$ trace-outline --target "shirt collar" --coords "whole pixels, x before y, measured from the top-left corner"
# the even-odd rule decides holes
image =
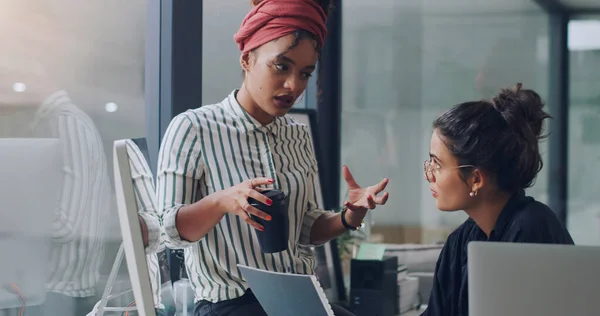
[[[523,205],[533,200],[525,195],[525,190],[522,189],[517,192],[511,196],[507,203],[502,210],[497,220],[493,231],[492,232],[496,237],[501,236],[509,223],[514,214],[523,209]]]
[[[226,104],[229,109],[239,122],[243,124],[248,131],[255,130],[270,131],[276,134],[276,131],[283,121],[283,118],[279,117],[276,117],[273,122],[266,125],[263,125],[250,115],[239,103],[236,98],[237,92],[240,91],[236,89],[230,93],[226,100]]]

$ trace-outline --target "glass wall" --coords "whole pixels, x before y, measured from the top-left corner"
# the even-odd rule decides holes
[[[249,2],[234,2],[214,0],[207,0],[203,2],[203,32],[202,36],[203,46],[202,56],[198,56],[202,61],[203,76],[202,89],[202,105],[214,104],[221,101],[227,97],[232,91],[240,87],[243,79],[242,70],[239,62],[240,54],[233,37],[239,28],[244,17],[250,8]]]
[[[367,1],[349,0],[343,2],[342,107],[342,163],[347,164],[360,184],[372,184],[387,176],[391,179],[389,186],[390,199],[386,205],[370,213],[370,238],[376,241],[425,244],[443,242],[449,233],[467,218],[463,212],[441,213],[436,208],[423,174],[423,161],[428,158],[432,120],[457,103],[491,97],[502,88],[520,82],[546,96],[548,84],[548,15],[532,1],[525,0],[505,1],[401,1],[385,0]],[[528,193],[544,202],[547,198],[547,171],[542,170],[534,187]],[[346,188],[342,186],[341,198],[343,201]],[[541,148],[547,161],[545,143]]]
[[[2,175],[0,181],[3,224],[0,228],[0,251],[4,260],[0,267],[0,314],[17,315],[21,306],[20,295],[27,304],[26,315],[86,315],[100,298],[121,240],[114,198],[112,163],[112,144],[115,139],[144,137],[144,57],[146,0],[117,1],[39,0],[35,1],[3,0],[0,15],[0,145],[1,165],[11,164],[13,179]],[[115,292],[131,286],[123,264],[123,273],[118,277]],[[131,294],[113,303],[126,307],[134,300]],[[48,170],[56,156],[60,162],[56,170]],[[58,150],[48,138],[59,139],[62,145]],[[42,206],[31,202],[47,198],[48,203]],[[32,148],[31,138],[45,138]],[[15,190],[28,182],[27,193]],[[45,290],[47,295],[43,303],[39,295]],[[28,155],[18,154],[23,149]],[[58,204],[51,202],[57,196]],[[14,228],[18,233],[8,234]],[[25,198],[18,202],[17,196]]]
[[[598,192],[600,175],[596,166],[600,163],[600,128],[598,124],[600,120],[600,76],[597,70],[600,66],[600,17],[591,17],[587,16],[571,20],[568,27],[570,68],[569,81],[570,96],[568,130],[568,144],[569,148],[568,165],[568,212],[567,224],[576,244],[587,245],[600,245],[600,198]]]

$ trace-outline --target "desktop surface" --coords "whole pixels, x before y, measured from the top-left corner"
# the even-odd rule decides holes
[[[468,247],[469,301],[470,316],[501,316],[512,315],[553,316],[576,315],[580,316],[599,315],[595,303],[600,292],[600,274],[596,272],[600,264],[600,247],[564,245],[552,245],[485,242],[471,242]]]

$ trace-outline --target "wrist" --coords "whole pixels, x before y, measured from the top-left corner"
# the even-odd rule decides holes
[[[348,210],[345,215],[346,215],[346,219],[348,224],[354,227],[358,227],[357,228],[361,226],[363,222],[363,217],[361,216],[356,216],[355,212]]]
[[[357,215],[352,211],[347,208],[344,208],[340,215],[341,216],[342,224],[348,229],[354,230],[358,229],[362,226],[363,218],[359,216],[355,216]]]
[[[206,209],[213,210],[217,212],[219,214],[223,216],[228,212],[222,202],[224,200],[223,199],[219,197],[219,192],[215,192],[215,193],[209,195],[202,199],[206,204],[207,205]]]

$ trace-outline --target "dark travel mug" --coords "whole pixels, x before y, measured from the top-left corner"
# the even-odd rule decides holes
[[[288,212],[289,198],[284,192],[277,190],[268,190],[260,192],[273,201],[272,205],[268,206],[251,198],[247,199],[249,204],[268,214],[272,217],[271,221],[267,221],[252,215],[253,219],[264,227],[264,231],[256,231],[262,253],[275,253],[283,251],[288,248],[289,234],[289,223]]]

